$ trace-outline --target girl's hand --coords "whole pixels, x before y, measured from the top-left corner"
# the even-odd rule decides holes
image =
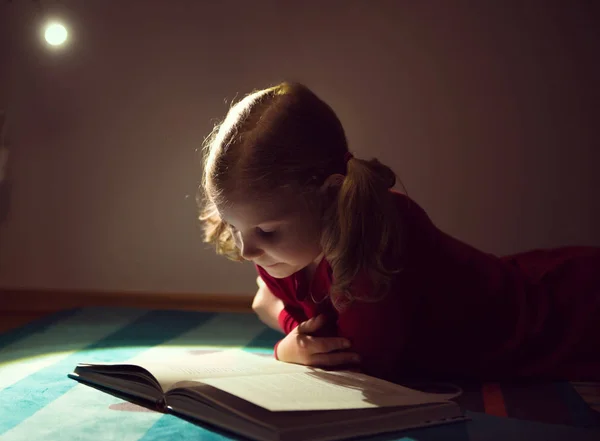
[[[358,354],[345,350],[350,348],[350,343],[347,339],[335,337],[316,337],[312,335],[325,325],[326,319],[325,315],[320,315],[302,323],[286,336],[279,344],[277,348],[277,357],[280,361],[311,366],[315,366],[330,367],[342,365],[355,364],[359,362]]]

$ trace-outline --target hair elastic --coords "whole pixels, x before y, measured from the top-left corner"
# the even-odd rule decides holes
[[[347,163],[350,159],[354,158],[353,154],[351,152],[347,151],[344,155],[344,162]]]

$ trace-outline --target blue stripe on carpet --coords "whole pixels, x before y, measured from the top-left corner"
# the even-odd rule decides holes
[[[247,346],[247,348],[252,349],[264,349],[268,351],[272,351],[274,346],[277,342],[285,336],[280,332],[276,331],[270,328],[266,328],[266,329],[254,338]]]
[[[569,382],[561,382],[555,384],[560,397],[569,410],[573,425],[577,427],[591,428],[596,427],[596,428],[600,427],[600,415],[591,408]]]
[[[40,318],[22,326],[0,334],[0,349],[21,339],[29,336],[35,333],[42,332],[49,327],[53,325],[57,322],[74,315],[80,309],[70,309],[72,310],[67,310],[56,312]]]
[[[551,441],[596,441],[600,439],[600,431],[597,430],[558,424],[549,424],[512,418],[498,417],[477,412],[467,412],[467,416],[473,418],[466,425],[470,439],[479,441],[488,440],[532,441],[536,440]],[[450,440],[454,439],[449,437]]]
[[[163,415],[153,424],[143,437],[137,441],[162,441],[166,439],[170,441],[186,441],[190,440],[207,441],[229,441],[236,438],[232,436],[221,434],[218,429],[210,430],[172,415]]]
[[[56,363],[34,373],[1,391],[0,396],[0,435],[14,427],[71,389],[79,383],[66,377],[79,362],[107,362],[116,359],[126,360],[152,347],[172,339],[214,317],[212,313],[173,311],[150,311],[117,331]],[[102,352],[106,348],[115,348],[110,351]],[[41,390],[39,385],[49,385]]]

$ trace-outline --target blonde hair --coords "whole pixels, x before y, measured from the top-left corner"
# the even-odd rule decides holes
[[[333,276],[330,297],[336,307],[357,300],[369,301],[377,300],[387,292],[394,273],[398,271],[402,247],[400,221],[389,189],[395,185],[396,177],[392,170],[375,159],[367,161],[356,158],[347,159],[348,149],[346,137],[341,123],[333,110],[303,84],[286,82],[273,87],[251,93],[232,106],[222,123],[216,126],[204,143],[204,163],[202,185],[198,200],[201,206],[200,219],[203,225],[205,242],[214,245],[217,253],[236,261],[242,260],[230,228],[220,218],[216,207],[236,194],[263,195],[281,189],[296,191],[313,199],[327,178],[335,173],[345,175],[343,182],[330,201],[322,205],[322,230],[320,242],[324,256],[332,268]],[[360,274],[367,275],[373,287],[373,295],[366,296],[352,291],[352,281]]]

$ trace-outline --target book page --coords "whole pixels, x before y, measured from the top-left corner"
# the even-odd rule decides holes
[[[174,390],[168,396],[168,403],[175,409],[187,408],[198,417],[204,416],[207,408],[216,409],[220,412],[226,414],[230,413],[261,426],[279,427],[286,430],[327,424],[331,425],[340,424],[347,425],[349,421],[357,421],[362,420],[364,424],[371,420],[376,420],[387,415],[393,414],[404,420],[409,413],[415,413],[422,416],[425,421],[432,410],[441,407],[451,409],[458,409],[457,405],[451,402],[428,404],[419,406],[397,407],[384,407],[360,409],[338,409],[326,411],[297,411],[273,412],[211,386],[204,384],[195,383],[187,388]]]
[[[234,349],[210,354],[196,355],[184,355],[166,360],[145,360],[136,365],[151,373],[164,392],[177,387],[193,387],[199,383],[204,383],[246,400],[256,405],[273,411],[290,410],[306,411],[310,410],[352,409],[393,406],[414,405],[444,401],[453,397],[439,394],[428,394],[361,374],[344,371],[327,371],[320,369],[277,361],[273,358],[252,354],[242,350]],[[121,377],[127,372],[131,373],[135,365],[98,364],[87,367],[94,372],[95,365],[99,373]]]
[[[196,355],[188,355],[172,359],[168,361],[158,360],[146,360],[138,364],[149,371],[156,379],[165,392],[178,383],[193,381],[201,382],[209,378],[225,378],[261,375],[273,373],[283,373],[304,372],[310,369],[308,367],[280,362],[271,357],[265,357],[234,349],[210,354]]]
[[[308,368],[306,372],[274,373],[264,375],[218,378],[206,378],[201,381],[271,411],[293,411],[359,409],[396,406],[412,406],[431,403],[444,403],[448,397],[440,394],[428,394],[361,374],[346,372],[331,372]]]

